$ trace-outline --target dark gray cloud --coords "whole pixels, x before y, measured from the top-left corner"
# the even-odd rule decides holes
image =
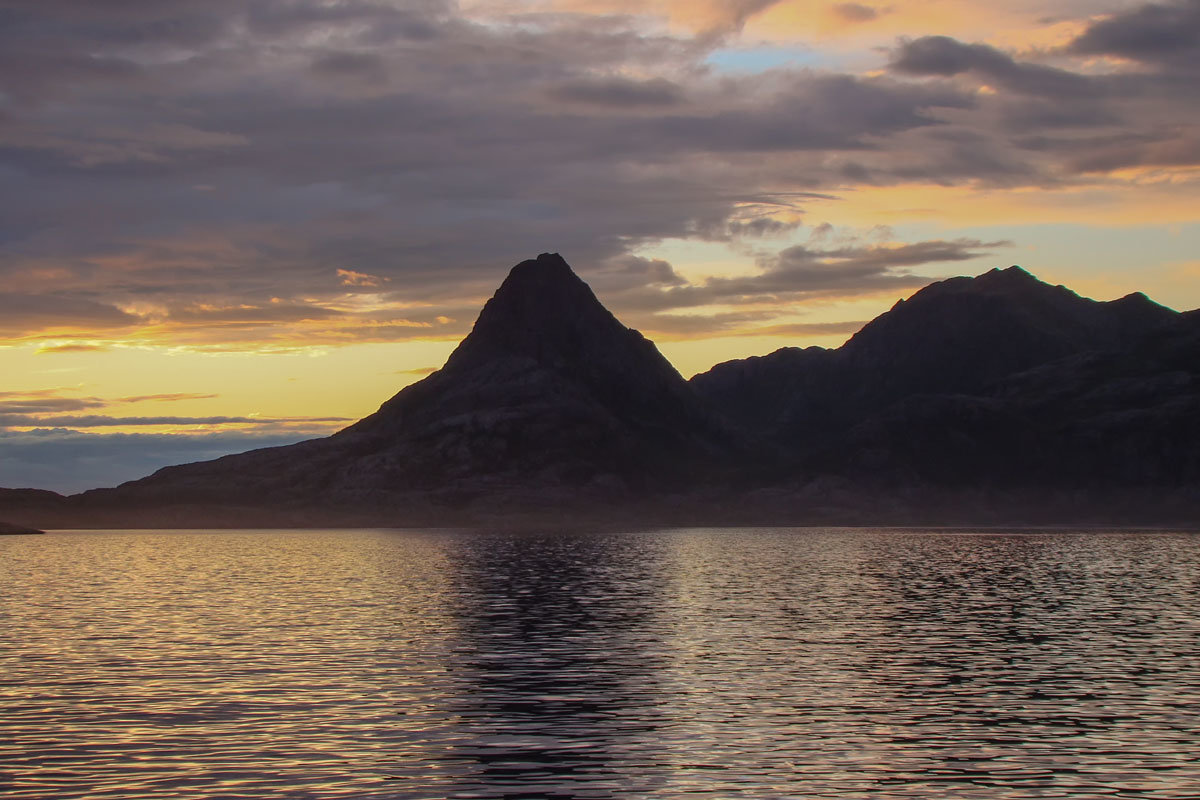
[[[1174,4],[1147,5],[1092,22],[1070,45],[1054,53],[1031,53],[1022,58],[984,44],[967,44],[945,36],[930,36],[903,42],[893,54],[890,70],[895,74],[928,79],[963,81],[991,87],[991,95],[981,98],[972,119],[926,133],[926,141],[968,133],[978,140],[970,145],[955,145],[904,166],[886,165],[881,173],[860,160],[849,177],[886,183],[891,176],[954,181],[976,175],[999,185],[1053,185],[1134,167],[1189,167],[1200,164],[1200,149],[1194,132],[1200,124],[1200,0],[1188,0]],[[1107,55],[1143,62],[1139,69],[1115,67],[1108,71],[1061,66],[1067,57]]]
[[[917,287],[931,282],[931,278],[910,273],[911,268],[933,264],[971,260],[986,255],[996,249],[1011,246],[1012,242],[959,239],[951,241],[934,240],[896,246],[861,244],[829,248],[795,245],[763,261],[765,268],[761,274],[745,278],[712,278],[704,284],[703,291],[727,299],[759,299],[765,296],[830,293],[851,294]]]
[[[654,107],[675,105],[683,101],[683,90],[677,83],[661,78],[646,80],[634,80],[617,76],[607,78],[579,79],[550,87],[549,96],[556,101],[625,109],[646,106]]]
[[[614,279],[620,273],[607,272],[606,282],[598,284],[615,307],[629,309],[638,326],[650,331],[677,333],[699,331],[699,318],[668,312],[708,305],[771,305],[766,312],[740,312],[713,316],[713,330],[720,331],[754,320],[767,320],[779,314],[777,304],[821,296],[845,297],[885,292],[901,292],[928,284],[935,279],[912,271],[916,267],[965,261],[989,255],[996,250],[1011,246],[1012,242],[969,239],[925,241],[901,245],[872,243],[856,236],[827,247],[823,243],[833,231],[818,229],[808,244],[793,246],[759,259],[759,273],[736,277],[711,277],[695,283],[683,280],[653,283],[634,279],[622,288]]]
[[[140,322],[140,318],[109,304],[66,294],[32,294],[2,293],[0,297],[0,335],[20,335],[28,332],[52,329],[109,329],[129,327]]]
[[[312,70],[316,75],[340,79],[362,80],[371,83],[384,83],[387,79],[386,61],[376,54],[347,51],[337,51],[316,57],[312,64]]]
[[[687,147],[702,151],[783,152],[818,150],[855,150],[878,147],[876,139],[939,124],[933,109],[964,109],[973,106],[972,98],[948,86],[899,84],[891,80],[802,72],[782,84],[766,108],[742,108],[664,117],[643,134],[672,148]]]
[[[1182,0],[1175,3],[1141,5],[1135,9],[1108,17],[1093,24],[1068,46],[1070,52],[1083,55],[1112,55],[1149,63],[1182,61],[1200,66],[1200,0]]]
[[[968,72],[975,72],[998,85],[1018,93],[1056,98],[1065,96],[1075,98],[1095,93],[1099,88],[1096,83],[1085,76],[1061,69],[1030,63],[1019,62],[1009,55],[993,47],[983,44],[965,44],[947,36],[928,36],[904,42],[897,51],[890,66],[893,71],[910,75],[950,77]]]
[[[147,323],[190,342],[218,346],[292,336],[291,325],[329,323],[317,341],[377,341],[462,332],[508,266],[540,251],[558,250],[596,281],[641,282],[644,296],[622,290],[635,311],[664,289],[657,272],[610,277],[641,246],[672,236],[727,241],[756,254],[756,240],[792,233],[807,200],[855,187],[917,181],[988,186],[1052,186],[1132,165],[1186,165],[1195,162],[1196,82],[1181,56],[1156,60],[1145,42],[1190,25],[1196,2],[1142,8],[1097,21],[1063,54],[1015,54],[939,36],[901,43],[884,77],[780,67],[757,75],[720,73],[705,61],[721,38],[772,3],[756,0],[713,3],[713,29],[696,36],[653,32],[634,18],[532,13],[499,21],[468,18],[450,2],[247,0],[9,0],[0,11],[0,275],[11,294],[0,302],[0,327],[8,337],[67,326],[104,332]],[[1133,57],[1136,49],[1149,67],[1136,73],[1084,71],[1077,56],[1103,52]],[[399,310],[392,316],[346,309],[346,294],[376,295]],[[841,4],[839,14],[865,18],[870,5]],[[1162,52],[1190,53],[1185,34]],[[100,347],[99,341],[47,347]]]
[[[107,407],[108,401],[95,397],[61,397],[54,389],[41,392],[8,392],[0,393],[0,416],[51,414]]]
[[[802,71],[782,73],[765,82],[712,76],[703,65],[705,40],[644,34],[633,23],[548,15],[515,27],[473,24],[442,3],[405,6],[367,2],[123,3],[100,14],[83,2],[20,3],[3,51],[46,78],[0,128],[0,171],[9,190],[0,201],[0,273],[20,281],[31,292],[74,289],[90,303],[264,307],[269,297],[329,297],[337,269],[395,279],[415,296],[458,288],[461,298],[485,293],[505,266],[544,249],[562,250],[582,265],[621,255],[640,242],[718,229],[739,204],[761,199],[763,184],[791,171],[804,184],[820,178],[806,174],[825,148],[873,148],[890,135],[938,124],[936,108],[965,106],[971,101],[952,88]],[[82,88],[68,75],[60,80],[36,65],[42,57],[128,60],[138,83]],[[402,46],[374,43],[383,22],[411,24],[416,14],[438,35],[409,37]],[[766,3],[729,3],[720,14],[733,26]],[[765,151],[789,163],[747,165]],[[39,280],[32,266],[53,262],[54,276]],[[753,235],[772,223],[742,223],[737,233]],[[105,269],[98,260],[123,262],[120,270]],[[621,74],[631,67],[648,76],[634,79]],[[54,109],[35,101],[64,97]]]
[[[1071,169],[1080,173],[1106,173],[1129,167],[1200,166],[1200,134],[1192,130],[1173,130],[1160,132],[1152,136],[1134,136],[1112,137],[1094,141],[1077,156],[1069,161]]]

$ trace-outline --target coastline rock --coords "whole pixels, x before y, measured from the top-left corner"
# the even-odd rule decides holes
[[[0,535],[37,535],[44,534],[45,531],[37,529],[20,526],[0,521]]]

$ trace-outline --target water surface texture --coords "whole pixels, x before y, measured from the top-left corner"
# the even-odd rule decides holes
[[[1200,536],[1182,533],[1018,532],[745,529],[578,535],[390,531],[98,532],[0,538],[0,792],[6,798],[873,798],[1194,798],[1200,769]]]

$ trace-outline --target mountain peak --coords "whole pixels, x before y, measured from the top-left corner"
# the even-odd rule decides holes
[[[483,364],[501,357],[523,357],[548,365],[574,359],[587,350],[606,347],[615,336],[625,340],[631,333],[600,302],[589,287],[557,253],[543,253],[536,258],[524,261],[513,267],[493,296],[482,309],[469,336],[463,340],[447,362],[447,368],[459,368]]]
[[[504,283],[551,283],[557,281],[565,281],[582,282],[559,253],[541,253],[534,259],[529,259],[518,264],[511,269]]]
[[[976,278],[977,281],[993,282],[1003,281],[1013,283],[1027,283],[1040,282],[1038,278],[1019,265],[1013,265],[1005,269],[994,268]]]
[[[998,294],[1024,296],[1034,293],[1058,294],[1070,291],[1062,287],[1047,283],[1020,266],[1014,265],[1007,268],[994,268],[973,278],[962,279],[960,286],[955,286],[955,290],[976,293]],[[952,283],[956,279],[952,279],[940,283],[945,284]],[[932,289],[941,285],[936,283],[927,288]]]
[[[1106,304],[1080,296],[1066,287],[1044,282],[1017,265],[1004,269],[993,269],[976,277],[954,277],[928,285],[901,304],[867,324],[840,349],[866,374],[872,374],[872,387],[859,390],[874,397],[892,398],[914,393],[975,392],[1001,378],[1074,353],[1125,345],[1167,320],[1174,313],[1151,302],[1130,298]]]
[[[905,301],[896,305],[921,307],[928,303],[941,303],[947,298],[975,298],[970,302],[1039,303],[1092,303],[1063,286],[1047,283],[1020,266],[1014,265],[1007,268],[994,268],[975,277],[960,276],[948,278],[925,286]]]
[[[575,273],[567,262],[558,253],[542,253],[537,258],[524,261],[511,268],[507,276],[483,309],[476,325],[493,323],[503,316],[515,316],[525,318],[543,318],[547,316],[562,316],[562,312],[583,307],[603,308],[586,283]]]

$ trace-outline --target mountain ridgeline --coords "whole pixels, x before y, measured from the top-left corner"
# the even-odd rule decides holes
[[[953,278],[930,285],[874,320],[837,350],[786,348],[766,356],[721,364],[691,380],[697,391],[748,431],[781,442],[809,473],[846,476],[875,485],[1115,491],[1200,488],[1200,318],[1166,309],[1138,292],[1110,302],[1097,302],[1040,281],[1018,266],[969,278]]]
[[[1139,294],[1100,303],[1044,283],[1018,267],[933,283],[874,320],[838,349],[785,348],[765,356],[726,362],[686,382],[645,336],[620,324],[558,254],[545,254],[515,266],[441,370],[399,392],[374,414],[327,438],[163,469],[146,478],[65,498],[31,490],[0,490],[0,515],[47,526],[349,524],[613,523],[617,524],[1193,522],[1200,518],[1200,315],[1176,313]]]

